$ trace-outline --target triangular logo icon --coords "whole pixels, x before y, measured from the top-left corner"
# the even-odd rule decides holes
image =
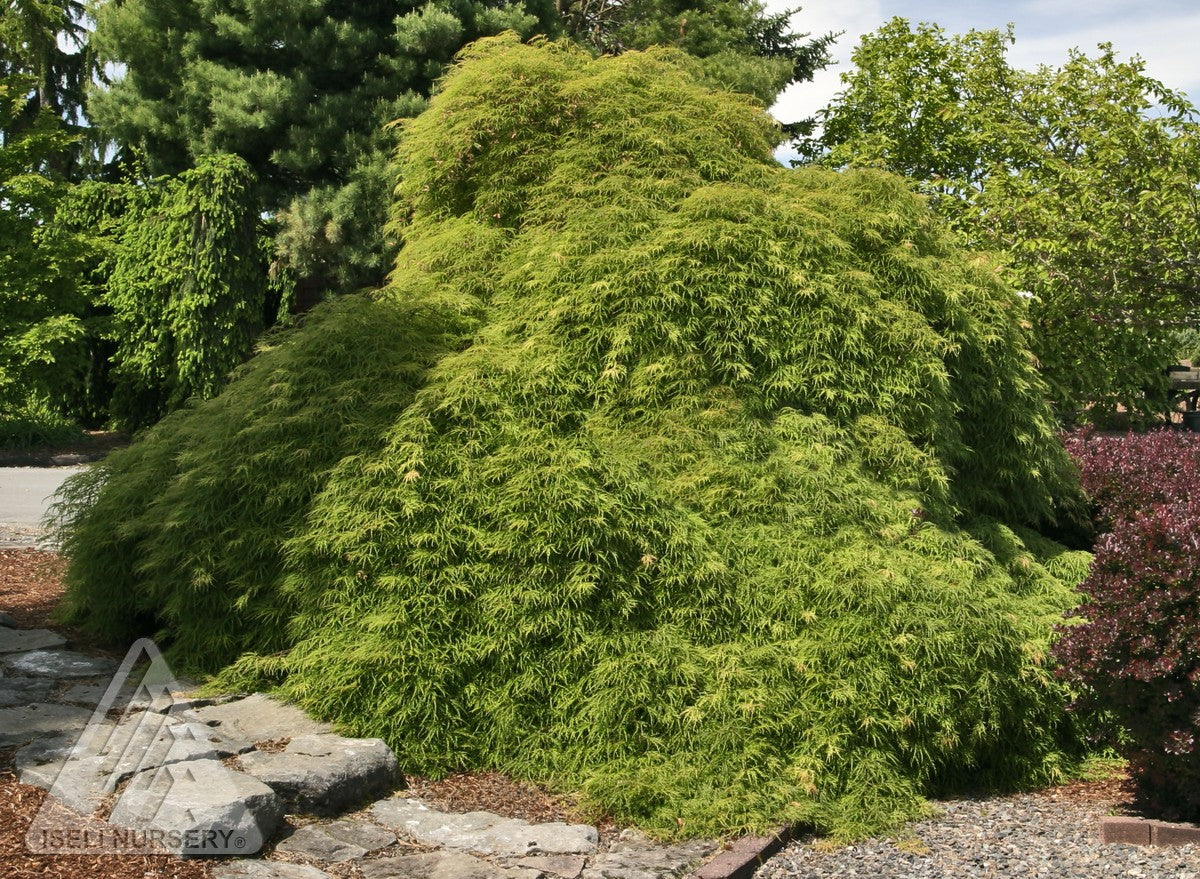
[[[62,740],[41,742],[18,753],[15,762],[41,784],[52,777],[49,794],[26,834],[26,844],[31,852],[54,854],[162,854],[163,849],[186,855],[246,855],[259,850],[264,840],[252,813],[238,797],[238,774],[220,761],[239,752],[237,746],[203,733],[207,729],[188,702],[175,699],[182,689],[154,642],[143,638],[130,648],[83,731],[72,744]]]

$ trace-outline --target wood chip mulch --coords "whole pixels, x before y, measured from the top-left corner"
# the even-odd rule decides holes
[[[51,613],[61,599],[63,592],[62,577],[64,564],[56,553],[33,549],[18,548],[14,549],[0,549],[0,609],[10,613],[19,627],[43,627],[51,624]]]
[[[46,791],[19,783],[10,770],[0,770],[0,875],[6,879],[122,879],[204,879],[210,875],[211,863],[197,860],[183,860],[169,855],[153,856],[110,855],[54,855],[29,853],[25,841],[25,833],[45,801]]]
[[[451,812],[488,811],[509,818],[521,819],[534,823],[559,821],[567,823],[579,822],[581,818],[573,802],[566,798],[552,795],[538,786],[514,780],[499,772],[492,772],[454,774],[436,781],[417,776],[407,776],[407,793],[420,799],[436,809]]]

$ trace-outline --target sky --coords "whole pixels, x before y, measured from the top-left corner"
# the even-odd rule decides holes
[[[1041,64],[1061,65],[1072,47],[1093,55],[1099,42],[1110,42],[1121,59],[1139,54],[1145,61],[1148,74],[1174,89],[1187,93],[1193,105],[1200,105],[1200,0],[1010,0],[1001,3],[978,0],[911,0],[905,3],[893,0],[766,0],[768,10],[775,12],[801,5],[801,11],[792,18],[793,30],[818,35],[833,31],[845,31],[831,50],[837,64],[817,74],[813,82],[792,85],[771,110],[780,121],[787,122],[810,116],[830,101],[840,89],[839,73],[851,68],[850,55],[863,34],[871,32],[896,15],[913,22],[934,22],[950,34],[964,33],[970,29],[1003,28],[1010,22],[1015,25],[1015,43],[1008,52],[1011,65],[1030,70]]]

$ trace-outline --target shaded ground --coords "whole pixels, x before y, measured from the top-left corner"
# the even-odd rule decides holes
[[[60,456],[82,456],[90,460],[97,460],[113,450],[129,444],[130,438],[128,434],[118,431],[87,431],[67,442],[24,449],[14,449],[0,448],[0,467],[25,466],[54,466],[54,458]]]

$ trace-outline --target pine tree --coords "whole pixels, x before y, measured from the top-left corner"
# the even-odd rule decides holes
[[[302,298],[317,298],[327,289],[346,290],[381,284],[395,246],[380,234],[391,187],[386,161],[395,144],[391,121],[415,117],[425,106],[429,92],[456,51],[477,37],[510,29],[525,36],[573,31],[607,51],[667,41],[696,54],[716,84],[745,90],[768,102],[787,82],[808,77],[824,60],[825,40],[808,43],[786,31],[786,16],[765,15],[756,0],[704,0],[698,3],[632,3],[625,6],[610,32],[568,9],[562,18],[547,0],[464,0],[423,4],[377,0],[354,3],[331,0],[113,0],[99,7],[94,43],[102,61],[122,65],[123,75],[91,96],[89,112],[108,135],[135,150],[148,174],[179,173],[207,153],[233,153],[247,161],[261,183],[261,204],[282,218],[278,241],[283,257],[303,278]]]

